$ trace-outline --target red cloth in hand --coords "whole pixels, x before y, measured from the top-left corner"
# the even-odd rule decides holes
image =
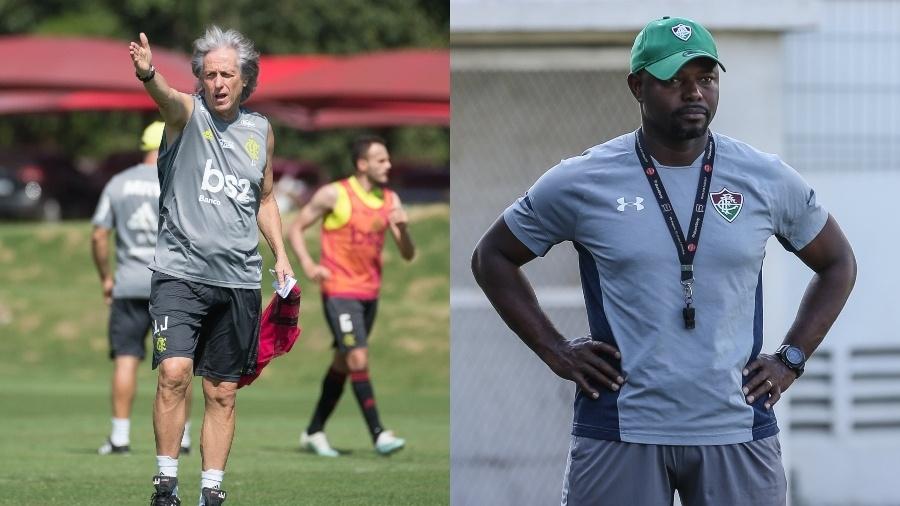
[[[259,343],[256,370],[254,374],[246,374],[241,377],[238,384],[238,388],[251,384],[261,373],[264,368],[275,358],[290,351],[292,347],[299,337],[302,330],[298,324],[301,295],[300,287],[298,283],[292,289],[287,298],[282,298],[275,292],[272,300],[263,312],[260,321]]]

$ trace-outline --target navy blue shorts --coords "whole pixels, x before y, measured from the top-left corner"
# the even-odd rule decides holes
[[[333,347],[344,353],[355,348],[363,348],[367,347],[369,335],[374,323],[377,307],[377,300],[362,300],[323,296],[323,306],[325,317],[333,336]]]
[[[114,298],[110,307],[108,330],[108,334],[110,349],[110,358],[114,359],[119,356],[134,356],[143,361],[146,352],[145,339],[151,327],[151,320],[148,308],[149,300],[145,299]]]
[[[151,281],[150,315],[153,321],[153,369],[168,357],[185,357],[193,359],[194,374],[213,379],[237,382],[243,374],[251,374],[255,372],[258,349],[261,302],[260,290],[219,287],[180,279],[154,271]]]

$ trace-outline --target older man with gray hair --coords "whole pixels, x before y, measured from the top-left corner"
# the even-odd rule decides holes
[[[150,311],[153,322],[154,348],[153,367],[159,369],[158,385],[153,414],[159,472],[153,479],[155,490],[150,503],[156,506],[179,506],[177,476],[179,444],[184,423],[182,405],[193,374],[202,377],[205,409],[201,435],[202,474],[200,506],[215,506],[226,500],[221,484],[234,433],[236,389],[240,375],[254,373],[258,343],[262,259],[258,251],[258,226],[274,254],[276,276],[280,287],[293,273],[283,246],[280,216],[272,190],[273,130],[265,117],[241,107],[257,85],[259,53],[241,33],[212,26],[193,44],[192,71],[199,81],[195,95],[173,90],[155,68],[147,35],[140,33],[140,43],[130,42],[130,54],[139,80],[158,106],[166,127],[159,152],[158,169],[161,190],[159,231],[154,260],[152,264]]]

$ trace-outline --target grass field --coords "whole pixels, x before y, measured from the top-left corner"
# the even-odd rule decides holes
[[[439,205],[411,208],[411,230],[419,251],[411,265],[403,262],[392,243],[385,249],[385,282],[370,349],[373,382],[384,425],[407,439],[407,449],[389,458],[376,456],[349,386],[326,429],[333,445],[347,454],[337,459],[322,459],[298,450],[298,436],[309,420],[331,352],[317,288],[300,277],[305,296],[301,310],[302,337],[291,353],[274,361],[257,382],[239,392],[236,435],[223,486],[229,492],[228,505],[428,505],[449,504],[449,207]],[[109,384],[111,364],[107,357],[107,314],[89,252],[89,223],[0,225],[0,413],[0,505],[116,505],[149,503],[156,466],[150,414],[156,379],[147,362],[142,365],[132,421],[131,456],[98,456],[95,451],[110,431]],[[200,456],[198,451],[180,460],[179,477],[183,505],[194,505],[199,493]],[[196,378],[192,434],[197,451],[203,402]],[[263,303],[271,296],[269,277],[264,278]],[[273,265],[263,240],[266,267]],[[292,264],[299,274],[299,266],[292,256]]]

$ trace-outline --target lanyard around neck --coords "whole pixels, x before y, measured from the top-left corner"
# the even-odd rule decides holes
[[[681,267],[681,279],[685,300],[685,307],[683,313],[686,328],[693,329],[695,324],[695,310],[691,305],[693,301],[693,262],[699,243],[701,229],[713,171],[713,164],[715,156],[715,144],[712,133],[708,132],[707,143],[704,151],[694,204],[687,234],[684,234],[658,171],[646,150],[642,127],[636,132],[635,149],[643,171],[647,178],[677,250]]]

